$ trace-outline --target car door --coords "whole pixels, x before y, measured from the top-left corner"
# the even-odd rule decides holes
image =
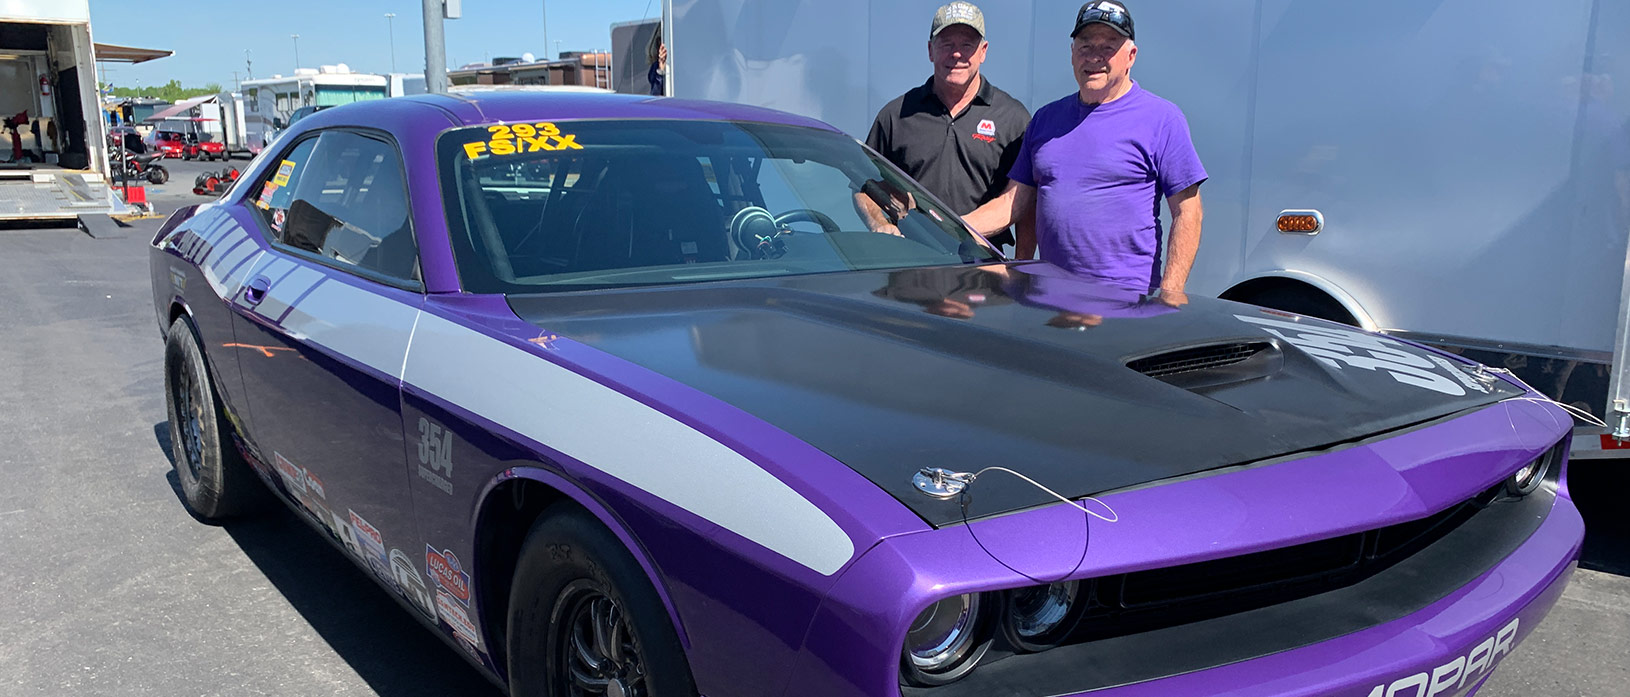
[[[250,192],[249,207],[269,247],[233,301],[241,364],[256,442],[282,492],[322,524],[389,587],[399,588],[388,549],[415,547],[400,412],[400,378],[409,340],[424,298],[399,149],[388,137],[368,130],[327,130],[292,141]],[[422,609],[429,609],[421,597],[409,597]]]

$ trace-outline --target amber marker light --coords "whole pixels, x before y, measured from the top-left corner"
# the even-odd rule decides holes
[[[1324,228],[1324,220],[1321,212],[1314,210],[1285,210],[1278,215],[1276,225],[1279,232],[1290,234],[1304,234],[1311,235],[1319,233]]]

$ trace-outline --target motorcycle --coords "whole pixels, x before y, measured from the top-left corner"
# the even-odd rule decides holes
[[[122,159],[124,164],[123,175],[126,180],[145,180],[155,185],[161,185],[167,182],[169,178],[168,170],[156,162],[164,157],[162,153],[134,154],[126,152]]]

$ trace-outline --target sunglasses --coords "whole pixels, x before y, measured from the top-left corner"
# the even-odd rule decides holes
[[[1079,28],[1085,24],[1098,22],[1108,24],[1130,37],[1133,31],[1133,25],[1130,15],[1122,10],[1097,7],[1092,7],[1082,10],[1078,15],[1076,24]]]

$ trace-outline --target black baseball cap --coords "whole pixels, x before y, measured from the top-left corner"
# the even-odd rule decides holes
[[[1133,20],[1129,12],[1119,0],[1094,0],[1083,4],[1078,12],[1075,24],[1070,35],[1074,39],[1087,25],[1096,23],[1108,25],[1127,38],[1135,40]]]

